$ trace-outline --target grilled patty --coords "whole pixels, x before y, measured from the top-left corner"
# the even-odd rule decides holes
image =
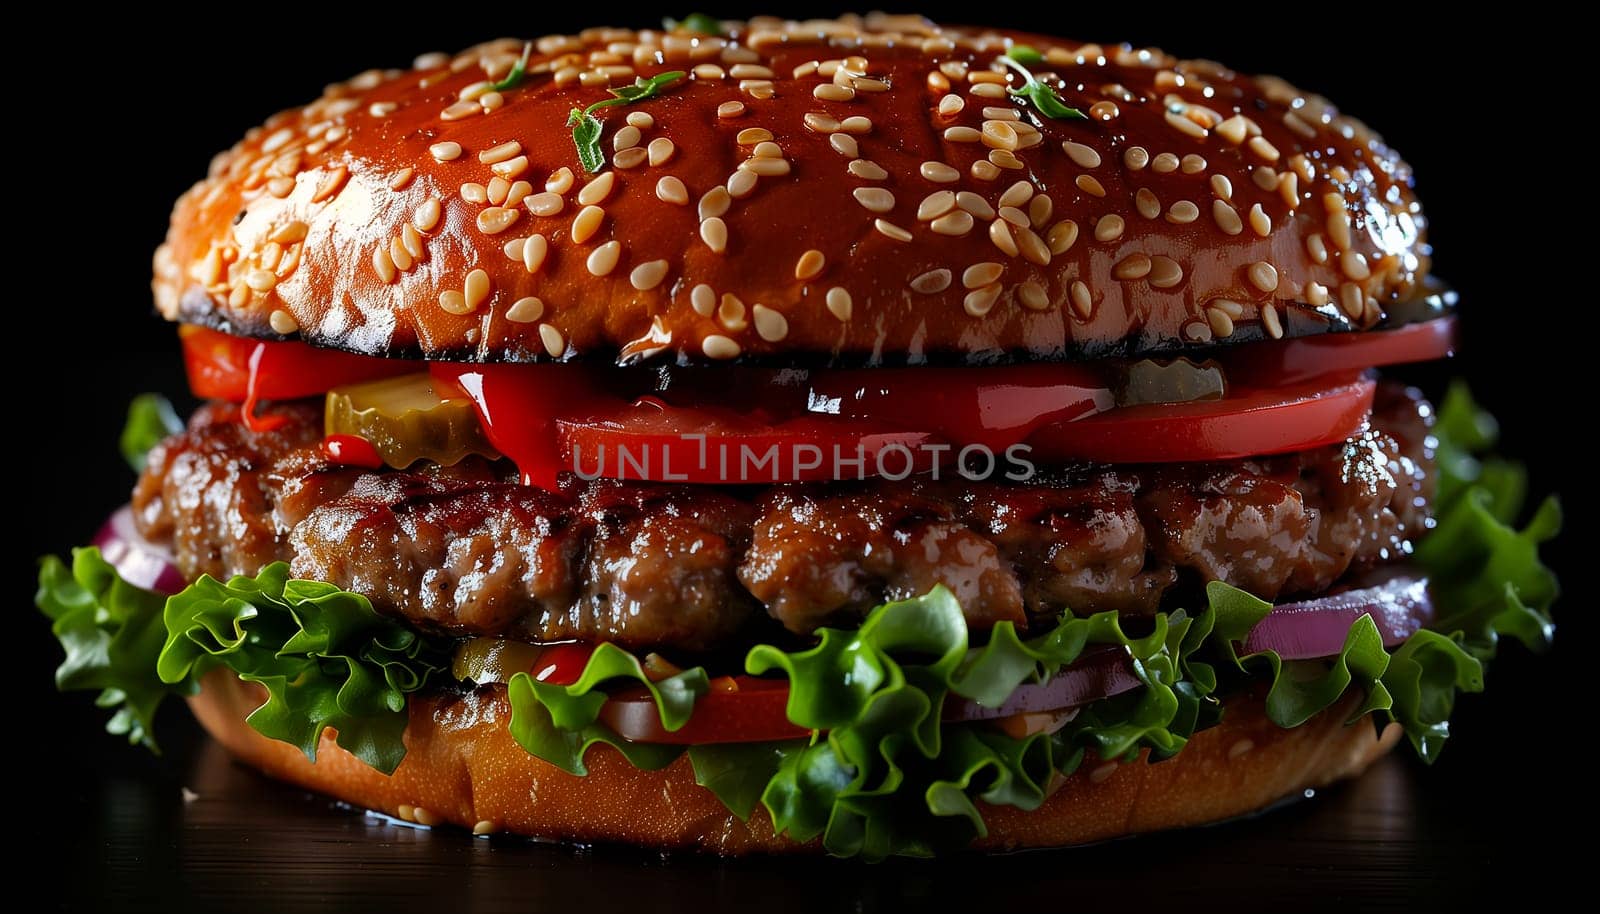
[[[1408,555],[1412,539],[1429,526],[1432,488],[1431,409],[1414,391],[1381,386],[1370,429],[1342,444],[1281,457],[1186,465],[1061,467],[1025,484],[911,480],[720,488],[567,479],[560,494],[520,486],[509,463],[470,458],[455,466],[375,471],[330,464],[321,455],[322,416],[318,404],[278,404],[268,411],[288,421],[272,431],[250,432],[231,405],[210,403],[153,452],[134,493],[135,516],[145,536],[171,545],[185,575],[253,574],[269,562],[288,561],[294,573],[367,595],[378,609],[431,630],[538,641],[607,639],[631,648],[705,650],[770,617],[801,636],[825,624],[849,623],[883,600],[915,596],[940,583],[954,590],[974,628],[1074,611],[1149,612],[1209,580],[1223,580],[1268,600],[1326,590],[1345,574]]]

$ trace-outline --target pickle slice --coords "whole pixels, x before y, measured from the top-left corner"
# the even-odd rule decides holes
[[[404,469],[421,459],[444,465],[453,465],[472,453],[493,459],[500,456],[487,440],[472,403],[464,398],[442,399],[437,395],[431,376],[426,372],[333,388],[326,396],[325,434],[355,435],[368,439],[387,466]]]

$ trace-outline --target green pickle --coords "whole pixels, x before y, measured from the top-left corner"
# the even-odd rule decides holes
[[[462,398],[440,399],[429,373],[419,373],[334,388],[326,396],[325,431],[327,435],[356,435],[368,440],[388,467],[405,468],[419,460],[450,466],[475,453],[492,459],[500,456],[487,440],[472,402]]]

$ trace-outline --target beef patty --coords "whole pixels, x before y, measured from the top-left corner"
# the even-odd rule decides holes
[[[1074,611],[1152,612],[1182,582],[1223,580],[1266,599],[1323,591],[1347,573],[1404,556],[1428,525],[1432,489],[1431,408],[1414,391],[1381,386],[1370,429],[1340,444],[1293,455],[1214,463],[1154,466],[1070,465],[1024,484],[905,480],[725,488],[566,479],[559,494],[518,485],[511,465],[472,458],[454,466],[374,471],[331,464],[321,456],[322,416],[317,404],[278,404],[269,411],[289,421],[269,432],[251,432],[237,420],[237,407],[210,403],[154,451],[134,493],[135,516],[145,536],[170,544],[185,575],[253,574],[269,562],[288,561],[294,573],[367,595],[378,609],[432,630],[537,640],[610,640],[632,648],[709,649],[767,613],[792,632],[806,635],[822,624],[849,623],[883,600],[918,595],[941,583],[954,590],[974,627]]]

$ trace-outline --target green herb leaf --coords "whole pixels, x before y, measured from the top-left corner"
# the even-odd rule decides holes
[[[583,109],[571,108],[567,124],[573,131],[573,138],[583,170],[588,173],[598,172],[604,166],[605,158],[601,142],[603,125],[592,113],[598,110],[613,106],[634,104],[657,97],[666,89],[686,76],[685,71],[668,71],[649,78],[637,78],[635,84],[607,89],[614,98],[597,101]]]
[[[525,79],[527,66],[533,47],[533,42],[525,42],[524,47],[519,59],[505,77],[491,86],[493,91],[505,91],[517,87]]]
[[[719,18],[702,13],[691,13],[682,20],[676,20],[669,18],[663,19],[663,27],[669,31],[687,31],[706,36],[724,37],[726,33]]]
[[[742,820],[747,820],[772,780],[783,766],[785,760],[807,744],[804,740],[768,743],[743,743],[691,745],[688,750],[697,784],[712,791],[727,808]]]
[[[154,393],[145,393],[137,396],[130,402],[127,419],[119,439],[120,450],[127,463],[137,472],[143,472],[148,452],[166,437],[181,430],[183,426],[171,404],[164,396]]]
[[[601,145],[602,123],[587,112],[573,107],[569,115],[568,126],[572,128],[572,135],[582,169],[587,173],[597,172],[604,166],[605,158]]]
[[[1043,54],[1033,47],[1025,44],[1015,44],[1004,53],[1010,59],[1026,66],[1035,66],[1046,62]]]
[[[159,751],[152,731],[155,712],[168,694],[192,694],[197,690],[194,679],[180,679],[166,684],[156,674],[156,660],[167,637],[162,621],[163,596],[131,585],[122,579],[95,547],[74,550],[71,569],[53,555],[41,561],[36,605],[52,622],[52,631],[66,653],[54,676],[58,690],[98,690],[97,705],[115,709],[106,730]]]
[[[1086,119],[1086,115],[1078,109],[1067,105],[1053,88],[1039,81],[1026,65],[1026,61],[1009,53],[1000,56],[997,61],[1014,70],[1023,77],[1023,85],[1019,88],[1007,89],[1010,95],[1027,99],[1041,115],[1054,119]],[[1020,46],[1025,52],[1039,53],[1031,48]]]
[[[336,727],[338,745],[378,770],[391,774],[406,754],[401,736],[407,723],[407,697],[449,671],[451,641],[424,635],[376,613],[366,597],[319,582],[290,579],[286,563],[269,564],[257,577],[236,576],[224,584],[206,575],[166,602],[164,617],[166,639],[154,666],[163,683],[192,683],[213,667],[227,668],[243,680],[262,684],[269,699],[246,720],[262,735],[294,744],[313,762],[323,729]]]

